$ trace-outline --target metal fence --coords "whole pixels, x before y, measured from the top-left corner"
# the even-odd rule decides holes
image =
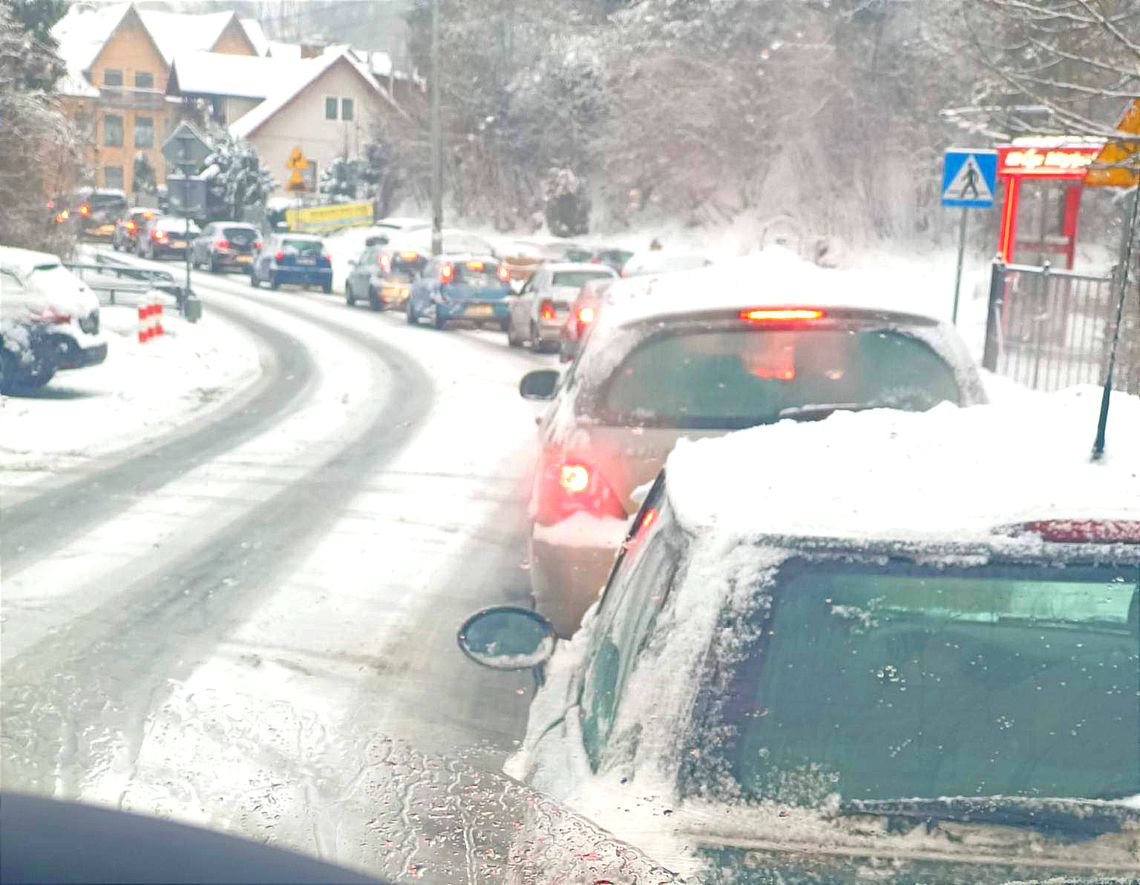
[[[196,322],[201,317],[201,302],[180,284],[169,271],[137,267],[99,258],[94,263],[67,263],[67,267],[81,278],[104,304],[136,306],[146,297],[157,291],[165,295],[189,322]]]
[[[1115,323],[1119,290],[1114,276],[1094,276],[1040,267],[993,262],[983,364],[988,369],[1011,378],[1034,389],[1054,390],[1076,384],[1103,384]],[[1140,394],[1140,289],[1134,281],[1127,296],[1123,315],[1113,388]]]

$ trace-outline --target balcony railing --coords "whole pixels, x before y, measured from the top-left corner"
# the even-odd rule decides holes
[[[165,106],[166,101],[164,91],[153,88],[112,87],[104,86],[100,88],[100,99],[102,104],[113,107],[136,109],[156,109]]]

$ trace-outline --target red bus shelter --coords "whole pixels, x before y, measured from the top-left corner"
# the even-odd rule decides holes
[[[1101,140],[1033,138],[1016,140],[1013,144],[998,146],[998,174],[1005,186],[999,235],[998,254],[1007,263],[1014,262],[1017,249],[1030,249],[1038,253],[1057,253],[1064,256],[1066,270],[1073,267],[1081,195],[1085,174],[1105,143]],[[1035,238],[1017,238],[1022,185],[1026,181],[1051,183],[1046,194],[1057,212],[1059,224],[1037,231]]]

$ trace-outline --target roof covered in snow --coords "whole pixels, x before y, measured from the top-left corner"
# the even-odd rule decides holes
[[[925,306],[924,280],[900,282],[866,270],[839,270],[822,268],[780,248],[771,248],[757,254],[693,270],[638,276],[618,281],[609,291],[608,300],[612,303],[602,315],[607,324],[625,324],[657,318],[667,318],[702,311],[732,310],[753,307],[807,307],[891,311],[936,319]]]
[[[1023,397],[998,404],[961,408],[945,404],[925,413],[879,410],[855,413],[838,412],[820,422],[786,421],[697,442],[681,441],[667,462],[669,498],[683,524],[695,530],[721,532],[741,537],[794,536],[889,542],[993,542],[993,529],[1041,519],[1140,519],[1140,397],[1113,394],[1106,455],[1095,463],[1090,456],[1101,397],[1101,389],[1087,386],[1049,394],[1026,392]]]
[[[178,54],[174,59],[168,89],[169,94],[235,96],[264,99],[274,93],[281,83],[304,72],[305,62],[273,57],[247,56],[198,51]]]
[[[343,46],[311,59],[307,59],[294,64],[292,73],[279,82],[276,89],[268,95],[264,101],[230,125],[229,130],[235,137],[246,138],[258,129],[336,64],[342,62],[351,66],[366,84],[382,101],[386,102],[401,115],[405,113],[379,84],[363,64],[355,59],[349,47]]]

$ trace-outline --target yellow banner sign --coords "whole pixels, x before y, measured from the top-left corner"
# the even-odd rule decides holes
[[[299,209],[286,210],[286,221],[291,231],[316,233],[327,232],[349,227],[367,226],[373,223],[373,206],[369,203],[354,203],[350,204],[337,204]]]
[[[1084,180],[1085,186],[1096,186],[1130,188],[1140,184],[1140,139],[1115,139],[1107,143],[1095,159]],[[1123,134],[1140,136],[1140,98],[1133,100],[1123,113],[1116,127],[1117,131]]]

